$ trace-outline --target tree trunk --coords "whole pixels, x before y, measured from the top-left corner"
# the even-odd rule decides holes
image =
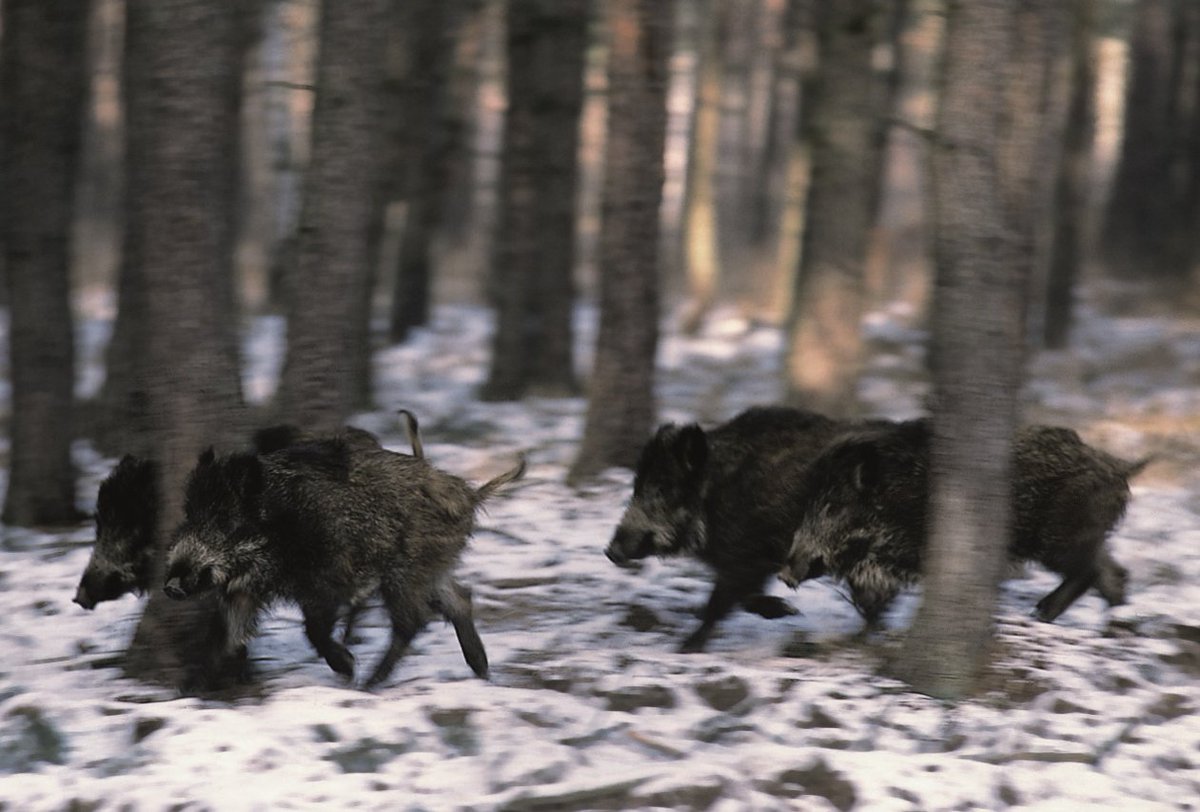
[[[423,0],[413,17],[420,24],[412,30],[413,43],[411,61],[415,69],[409,72],[408,82],[411,86],[405,104],[405,125],[413,135],[409,144],[405,190],[406,210],[395,271],[390,317],[389,338],[392,343],[404,342],[412,328],[428,323],[432,290],[433,241],[450,175],[449,160],[456,120],[450,93],[450,74],[454,53],[451,37],[460,10],[449,0]]]
[[[787,401],[820,411],[847,414],[857,410],[856,388],[861,360],[860,322],[863,308],[866,249],[877,208],[884,114],[878,109],[882,88],[874,73],[870,55],[882,28],[884,6],[877,0],[821,1],[816,9],[820,59],[806,107],[806,129],[810,145],[811,168],[802,251],[788,328],[784,383]]]
[[[934,434],[931,446],[930,537],[926,548],[923,599],[894,670],[918,690],[942,698],[958,698],[971,693],[989,660],[994,611],[1010,527],[1011,437],[1016,426],[1023,354],[1025,289],[1028,271],[1005,199],[1011,180],[1001,175],[1001,135],[1005,118],[1004,56],[1011,53],[1014,12],[1010,0],[964,0],[950,5],[936,140],[932,148],[932,202],[936,280],[934,308]]]
[[[572,320],[578,129],[582,103],[588,0],[510,0],[508,18],[508,109],[505,121],[497,225],[490,289],[497,311],[491,371],[481,396],[490,400],[515,400],[529,393],[550,396],[570,395],[578,390],[572,363]]]
[[[1042,328],[1042,340],[1047,348],[1060,349],[1066,346],[1072,325],[1074,289],[1085,259],[1085,236],[1091,173],[1091,155],[1094,129],[1096,74],[1093,42],[1096,16],[1096,0],[1072,0],[1071,60],[1072,64],[1071,93],[1064,132],[1063,152],[1058,169],[1052,210],[1054,225],[1050,262],[1047,272],[1046,298]]]
[[[722,67],[722,59],[719,38],[719,20],[725,13],[729,0],[704,0],[701,4],[694,103],[689,143],[684,205],[684,266],[687,279],[688,299],[681,321],[681,330],[686,334],[695,334],[700,330],[716,298],[720,269],[715,183],[720,115],[719,107]]]
[[[74,356],[69,273],[74,192],[82,132],[85,79],[87,0],[9,0],[5,3],[0,61],[0,176],[3,188],[3,248],[10,308],[9,338],[12,399],[10,474],[2,521],[18,525],[64,524],[79,520],[75,504],[75,473],[69,452],[75,435],[73,410]]]
[[[588,477],[611,465],[633,467],[655,421],[654,376],[659,314],[659,212],[664,174],[663,150],[666,126],[666,93],[673,4],[659,0],[614,0],[610,9],[609,101],[599,254],[600,280],[600,325],[585,430],[579,455],[569,475],[572,480]]]
[[[1178,105],[1181,54],[1178,39],[1178,17],[1185,4],[1175,0],[1139,0],[1135,8],[1134,28],[1130,40],[1122,142],[1118,164],[1106,210],[1101,245],[1105,264],[1110,273],[1128,278],[1178,279],[1188,272],[1186,253],[1170,240],[1179,204],[1174,149],[1179,134]]]
[[[287,357],[281,380],[279,400],[283,417],[311,430],[331,430],[341,426],[353,411],[363,384],[354,373],[367,374],[355,362],[369,320],[368,267],[370,257],[368,234],[376,191],[374,185],[380,166],[377,136],[380,123],[380,76],[384,62],[387,0],[337,0],[323,3],[320,20],[312,149],[305,185],[296,270],[289,310]]]
[[[183,485],[199,451],[211,443],[243,439],[237,358],[233,352],[234,316],[227,304],[231,256],[226,214],[231,208],[235,159],[229,147],[237,128],[240,74],[236,9],[200,0],[128,0],[125,69],[127,124],[127,178],[126,267],[139,292],[130,392],[137,392],[143,420],[131,452],[158,459],[162,465],[159,568],[172,529],[182,517]],[[223,683],[233,676],[231,663],[214,663],[205,641],[217,617],[215,601],[178,603],[169,600],[154,590],[129,648],[126,665],[130,676],[187,688]]]

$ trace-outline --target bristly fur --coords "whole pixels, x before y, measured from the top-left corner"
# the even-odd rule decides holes
[[[159,506],[158,491],[158,466],[156,462],[126,455],[100,484],[95,515],[96,540],[91,557],[79,584],[74,601],[85,609],[92,609],[97,603],[118,598],[129,593],[142,594],[149,588],[155,547],[155,537]]]
[[[810,467],[806,479],[804,507],[781,577],[793,585],[812,576],[814,566],[848,583],[854,603],[872,628],[900,591],[920,578],[927,527],[930,421],[918,420],[855,434],[831,445]],[[1013,562],[1034,561],[1063,576],[1062,584],[1038,603],[1037,615],[1044,620],[1053,620],[1090,587],[1096,587],[1111,606],[1125,602],[1126,571],[1109,556],[1105,538],[1123,515],[1129,496],[1128,479],[1150,460],[1129,463],[1086,445],[1073,430],[1059,427],[1033,426],[1021,429],[1014,439],[1013,530],[1005,547]]]
[[[792,497],[793,487],[809,461],[831,440],[850,425],[812,412],[785,407],[756,407],[707,432],[697,425],[661,425],[641,452],[635,475],[633,496],[607,548],[606,555],[619,566],[649,556],[667,557],[684,554],[694,556],[711,566],[717,578],[700,625],[683,644],[684,651],[702,650],[716,623],[738,604],[765,617],[777,617],[795,612],[785,601],[762,594],[768,579],[777,572],[787,552],[798,511]]]
[[[329,636],[340,608],[361,602],[365,596],[378,589],[392,621],[392,640],[367,682],[370,686],[386,679],[413,636],[425,625],[431,613],[440,613],[454,625],[469,665],[482,677],[487,671],[487,657],[473,624],[469,591],[453,580],[452,572],[474,526],[475,512],[482,499],[523,472],[523,463],[479,489],[412,456],[394,453],[339,437],[301,441],[266,454],[202,455],[187,484],[184,521],[175,533],[176,543],[169,555],[166,589],[177,599],[215,587],[225,610],[229,651],[244,643],[254,632],[259,611],[278,600],[294,601],[302,608],[308,640],[337,673],[353,675],[353,656]]]

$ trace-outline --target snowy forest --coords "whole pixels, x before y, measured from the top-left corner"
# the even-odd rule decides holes
[[[1200,2],[1183,0],[0,0],[0,641],[0,810],[550,809],[877,810],[1200,809]]]

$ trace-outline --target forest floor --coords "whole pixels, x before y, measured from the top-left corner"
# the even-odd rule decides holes
[[[711,583],[703,566],[687,560],[651,561],[639,573],[614,568],[601,553],[630,493],[631,473],[617,470],[579,490],[563,484],[583,426],[583,398],[483,404],[474,396],[485,375],[492,316],[482,307],[438,307],[433,323],[409,344],[377,353],[378,411],[354,419],[400,451],[407,447],[393,410],[406,406],[421,418],[427,455],[437,466],[479,482],[507,468],[520,450],[530,454],[528,477],[492,501],[459,571],[475,593],[477,622],[492,661],[489,681],[472,678],[450,629],[435,623],[420,636],[386,685],[371,694],[345,685],[310,650],[294,607],[279,607],[250,648],[261,683],[254,695],[227,702],[184,698],[125,679],[117,665],[143,606],[132,595],[87,613],[70,602],[94,535],[89,525],[58,534],[5,529],[0,557],[0,810],[555,809],[1167,810],[1200,809],[1200,319],[1109,315],[1085,308],[1073,351],[1034,357],[1026,390],[1028,419],[1071,426],[1101,448],[1130,458],[1154,451],[1161,458],[1134,482],[1130,510],[1111,540],[1115,557],[1131,570],[1130,604],[1111,611],[1092,593],[1052,625],[1031,621],[1029,610],[1057,581],[1037,568],[1004,584],[998,618],[998,657],[985,695],[952,705],[915,694],[876,673],[910,621],[918,595],[904,596],[879,638],[862,640],[856,615],[834,584],[811,581],[794,593],[775,585],[802,613],[775,621],[741,613],[722,623],[706,654],[675,653]],[[721,312],[693,339],[667,329],[660,352],[661,417],[710,424],[777,395],[780,331]],[[921,413],[921,335],[893,314],[876,313],[868,321],[871,357],[861,390],[873,413],[898,419]],[[245,384],[252,400],[269,396],[281,361],[282,322],[269,316],[247,324]],[[93,319],[81,324],[81,393],[95,389],[107,324]],[[80,443],[80,507],[91,510],[98,483],[113,463]],[[386,643],[385,618],[373,610],[354,649],[364,670]],[[596,314],[581,310],[580,347],[590,346]]]

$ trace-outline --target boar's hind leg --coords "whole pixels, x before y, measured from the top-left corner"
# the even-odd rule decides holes
[[[414,594],[415,590],[394,577],[384,578],[381,588],[383,602],[391,621],[392,629],[390,643],[365,685],[369,688],[378,685],[388,677],[414,637],[423,627],[427,619],[427,605],[423,599]]]
[[[304,616],[305,632],[310,642],[331,668],[335,672],[349,679],[354,676],[354,657],[346,647],[332,639],[332,633],[337,617],[337,605],[325,605],[303,604],[301,608]]]
[[[742,606],[747,611],[767,619],[775,619],[798,614],[798,610],[788,601],[780,597],[763,594],[752,594],[742,600]]]
[[[701,614],[701,625],[686,638],[679,651],[686,653],[694,653],[703,651],[716,623],[728,615],[735,605],[746,600],[748,596],[761,593],[765,578],[739,578],[718,574],[711,595]]]
[[[473,621],[473,612],[470,589],[456,581],[448,579],[434,597],[433,608],[447,620],[452,623],[466,661],[476,675],[485,679],[488,671],[488,658]]]

